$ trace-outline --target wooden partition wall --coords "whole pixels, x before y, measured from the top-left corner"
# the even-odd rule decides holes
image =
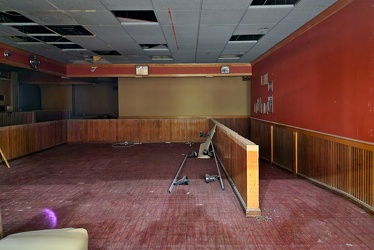
[[[270,161],[275,164],[292,172],[296,175],[304,177],[318,184],[330,189],[351,199],[374,212],[374,145],[369,143],[360,142],[347,139],[296,128],[255,119],[251,119],[251,139],[260,146],[260,157]]]
[[[215,120],[211,120],[211,128],[216,124],[216,131],[213,137],[213,143],[220,161],[225,170],[230,182],[244,209],[247,216],[257,216],[261,215],[261,211],[259,207],[259,157],[258,146],[241,136],[237,133],[225,126]]]
[[[124,119],[76,120],[68,120],[68,142],[114,142],[123,141],[146,142],[192,142],[201,141],[204,139],[199,137],[199,132],[209,132],[209,120],[206,118],[174,118],[164,119]]]
[[[19,157],[38,151],[62,144],[67,142],[67,120],[62,120],[60,121],[54,121],[39,123],[28,124],[4,127],[0,127],[0,147],[4,153],[7,159],[13,159]]]
[[[236,132],[240,135],[247,139],[251,138],[250,137],[250,118],[249,116],[247,117],[227,117],[221,118],[223,117],[218,118],[214,118],[216,121],[227,127]]]

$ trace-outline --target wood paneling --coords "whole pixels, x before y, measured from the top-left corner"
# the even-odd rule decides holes
[[[14,126],[2,127],[0,129],[0,146],[8,160],[26,155],[34,152],[52,147],[61,144],[68,142],[67,141],[66,134],[67,124],[65,120],[55,121],[41,123],[27,124]]]
[[[216,121],[222,124],[227,127],[236,132],[240,135],[247,139],[251,138],[250,137],[250,118],[248,117],[227,117],[223,118],[214,118]]]
[[[251,127],[250,129],[251,133],[250,140],[254,143],[258,145],[260,145],[259,151],[260,153],[260,157],[270,161],[271,159],[271,131],[269,125],[263,122],[258,121],[251,119]]]
[[[68,142],[114,142],[119,141],[150,142],[190,142],[203,141],[199,136],[199,131],[209,131],[208,123],[210,122],[205,118],[193,118],[179,119],[111,119],[89,120],[68,120]]]
[[[213,142],[221,163],[223,165],[232,185],[240,200],[245,210],[247,216],[257,216],[261,214],[259,206],[259,164],[258,160],[259,156],[258,150],[258,146],[241,136],[237,133],[216,121],[212,120],[211,125],[217,124],[216,131],[213,138]]]
[[[27,124],[31,123],[35,121],[34,114],[33,112],[0,112],[0,127],[7,126],[18,125],[23,124]]]
[[[270,147],[269,153],[273,149],[273,163],[287,169],[316,183],[348,197],[364,207],[374,211],[374,147],[371,143],[360,142],[342,138],[278,124],[251,119],[252,135],[259,142],[260,150],[262,146],[261,142],[268,141],[268,136],[273,126],[273,143]],[[264,129],[268,130],[268,133],[262,133]],[[260,151],[260,157],[262,157],[261,153],[265,151]]]
[[[273,127],[273,162],[276,164],[292,171],[293,169],[294,146],[293,139],[293,133],[291,130],[281,127]]]

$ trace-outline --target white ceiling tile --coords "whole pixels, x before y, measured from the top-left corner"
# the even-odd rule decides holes
[[[223,50],[225,47],[226,43],[209,43],[199,42],[197,46],[197,49],[200,50]]]
[[[132,36],[163,36],[163,34],[161,28],[158,24],[149,24],[151,25],[145,24],[122,24],[122,25],[127,32]]]
[[[288,13],[294,9],[294,7],[292,6],[287,5],[285,6],[251,6],[241,21],[240,24],[250,24],[273,23],[277,23],[283,19]]]
[[[196,63],[203,63],[216,62],[222,51],[223,50],[198,50],[196,54]]]
[[[295,23],[287,23],[281,22],[271,30],[268,34],[290,34],[295,31],[303,25],[303,23],[297,22],[299,23],[293,22]]]
[[[206,9],[225,10],[230,9],[230,10],[234,9],[239,10],[244,10],[248,8],[252,1],[250,0],[235,0],[235,2],[224,0],[203,0],[203,2],[202,9]]]
[[[180,49],[182,44],[187,45],[193,46],[196,45],[197,41],[197,35],[192,36],[186,35],[182,35],[175,37],[171,35],[169,35],[165,36],[168,45],[173,47],[175,48],[179,47]]]
[[[19,30],[9,26],[4,26],[0,25],[0,30],[5,33],[3,34],[9,36],[24,36],[25,34],[19,31]]]
[[[176,10],[170,11],[170,13],[167,11],[162,11],[160,10],[156,12],[156,14],[158,21],[161,25],[167,25],[182,26],[180,25],[196,26],[196,28],[199,23],[200,13],[200,11],[184,11]]]
[[[265,34],[269,32],[276,24],[277,23],[259,23],[257,24],[239,24],[234,33],[234,35],[247,34]]]
[[[1,0],[4,5],[9,7],[16,11],[31,11],[50,10],[56,10],[56,7],[51,4],[46,0],[33,0],[25,1],[7,0]]]
[[[328,7],[338,1],[336,0],[302,0],[295,6],[298,8],[318,7],[324,7],[324,8]]]
[[[223,25],[234,24],[236,25],[242,18],[245,12],[245,10],[203,10],[201,16],[200,24],[205,25]]]
[[[100,1],[101,0],[62,0],[49,0],[50,4],[51,3],[59,9],[62,10],[104,10],[106,9]]]
[[[106,43],[97,37],[68,37],[68,39],[77,44],[81,46],[86,49],[91,50],[112,50],[112,48]]]
[[[221,37],[227,38],[229,39],[235,30],[236,26],[237,25],[202,25],[200,26],[199,35],[201,37],[205,37],[209,38],[210,37],[214,38]]]
[[[99,25],[103,26],[110,25],[120,25],[120,23],[118,20],[111,12],[107,11],[92,11],[88,12],[84,11],[66,11],[65,13],[80,24],[83,25]]]
[[[313,18],[319,14],[325,9],[321,7],[315,7],[313,8],[296,8],[285,17],[282,21],[284,23],[298,23],[302,22],[305,23]]]
[[[201,8],[201,0],[181,0],[177,1],[173,0],[152,0],[154,8],[157,10],[200,10]]]
[[[83,27],[85,28],[93,34],[100,37],[103,36],[109,37],[113,37],[116,39],[118,39],[118,37],[129,37],[129,35],[121,25],[113,26],[91,26],[87,25]]]
[[[110,10],[152,10],[153,8],[152,4],[150,0],[135,0],[137,1],[131,0],[100,0],[105,7]]]
[[[176,61],[185,61],[185,60],[189,62],[194,62],[195,60],[195,50],[173,50],[171,51],[173,59]]]
[[[225,49],[232,50],[244,50],[246,51],[253,47],[258,42],[254,41],[248,41],[244,42],[230,42],[226,45]]]
[[[19,13],[25,16],[35,22],[41,25],[75,25],[79,24],[70,17],[63,12],[58,10],[52,10],[50,11],[35,11],[31,12],[19,11]]]
[[[165,37],[163,36],[133,36],[133,40],[134,39],[136,43],[141,44],[165,44],[166,42]]]

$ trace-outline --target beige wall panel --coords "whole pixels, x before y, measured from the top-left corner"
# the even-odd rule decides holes
[[[242,77],[217,77],[209,78],[198,77],[194,78],[119,78],[118,87],[119,111],[119,116],[123,117],[144,116],[205,116],[250,115],[249,99],[250,95],[250,87],[248,81],[242,81]]]
[[[72,85],[57,85],[47,84],[44,84],[40,85],[41,92],[41,96],[42,108],[44,110],[64,110],[71,111],[72,109]]]

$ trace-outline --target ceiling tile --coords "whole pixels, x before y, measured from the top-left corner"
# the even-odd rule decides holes
[[[88,11],[90,12],[84,11],[66,11],[65,13],[80,24],[83,25],[103,25],[101,26],[110,25],[120,25],[120,23],[117,19],[111,12],[107,11]]]
[[[199,24],[200,12],[201,11],[183,11],[175,10],[168,12],[170,11],[160,11],[160,10],[156,12],[157,19],[160,24],[161,25],[172,25],[176,26],[181,25],[196,26]],[[169,14],[171,14],[171,18],[170,16]]]
[[[158,24],[149,24],[151,25],[145,24],[123,24],[124,29],[131,35],[129,36],[163,36],[163,34],[161,28]]]
[[[77,44],[81,46],[86,49],[91,50],[112,50],[112,48],[106,43],[97,37],[68,37],[68,39]]]
[[[100,0],[105,7],[110,10],[152,10],[153,8],[152,4],[150,0],[135,0],[137,1],[131,0]]]
[[[92,26],[86,25],[83,27],[92,33],[92,34],[100,37],[103,36],[110,36],[116,38],[114,39],[118,39],[118,37],[129,37],[129,35],[121,25],[117,26]]]
[[[156,10],[166,10],[170,9],[173,10],[200,10],[201,8],[201,0],[181,0],[177,1],[173,0],[152,0],[153,5]]]
[[[33,0],[26,1],[6,0],[0,0],[2,1],[1,3],[6,6],[11,8],[12,10],[17,11],[31,11],[50,10],[57,10],[56,7],[51,4],[46,0]]]
[[[51,11],[35,11],[31,12],[19,11],[19,13],[25,16],[35,22],[41,25],[75,25],[79,24],[70,17],[63,12],[58,10],[53,10]]]
[[[165,37],[163,36],[133,36],[133,40],[134,39],[136,43],[141,44],[165,44],[166,42]]]
[[[315,7],[313,8],[296,8],[285,17],[282,21],[282,23],[298,23],[302,22],[305,23],[313,18],[320,13],[325,9],[321,7]]]
[[[248,8],[252,1],[253,0],[235,0],[235,3],[231,2],[233,1],[221,0],[203,0],[203,2],[202,9],[206,9],[223,10],[234,10],[232,9],[239,10],[244,10]]]
[[[204,25],[208,24],[209,25],[223,25],[234,24],[236,25],[242,18],[245,12],[245,10],[203,10],[201,16],[200,24]]]
[[[253,47],[255,44],[256,46],[257,41],[247,41],[245,42],[230,42],[226,45],[225,49],[230,50],[244,50],[246,51]]]
[[[222,51],[223,50],[198,50],[196,54],[196,63],[203,63],[216,62]]]
[[[328,7],[334,3],[338,1],[336,0],[302,0],[295,6],[298,8],[318,7],[324,7],[324,8]]]
[[[49,0],[50,4],[51,3],[59,9],[62,10],[104,10],[106,9],[100,1],[101,0],[88,0],[90,1],[84,0]]]
[[[277,23],[259,23],[257,24],[239,24],[234,33],[234,35],[247,34],[265,34],[269,32],[276,24]]]

